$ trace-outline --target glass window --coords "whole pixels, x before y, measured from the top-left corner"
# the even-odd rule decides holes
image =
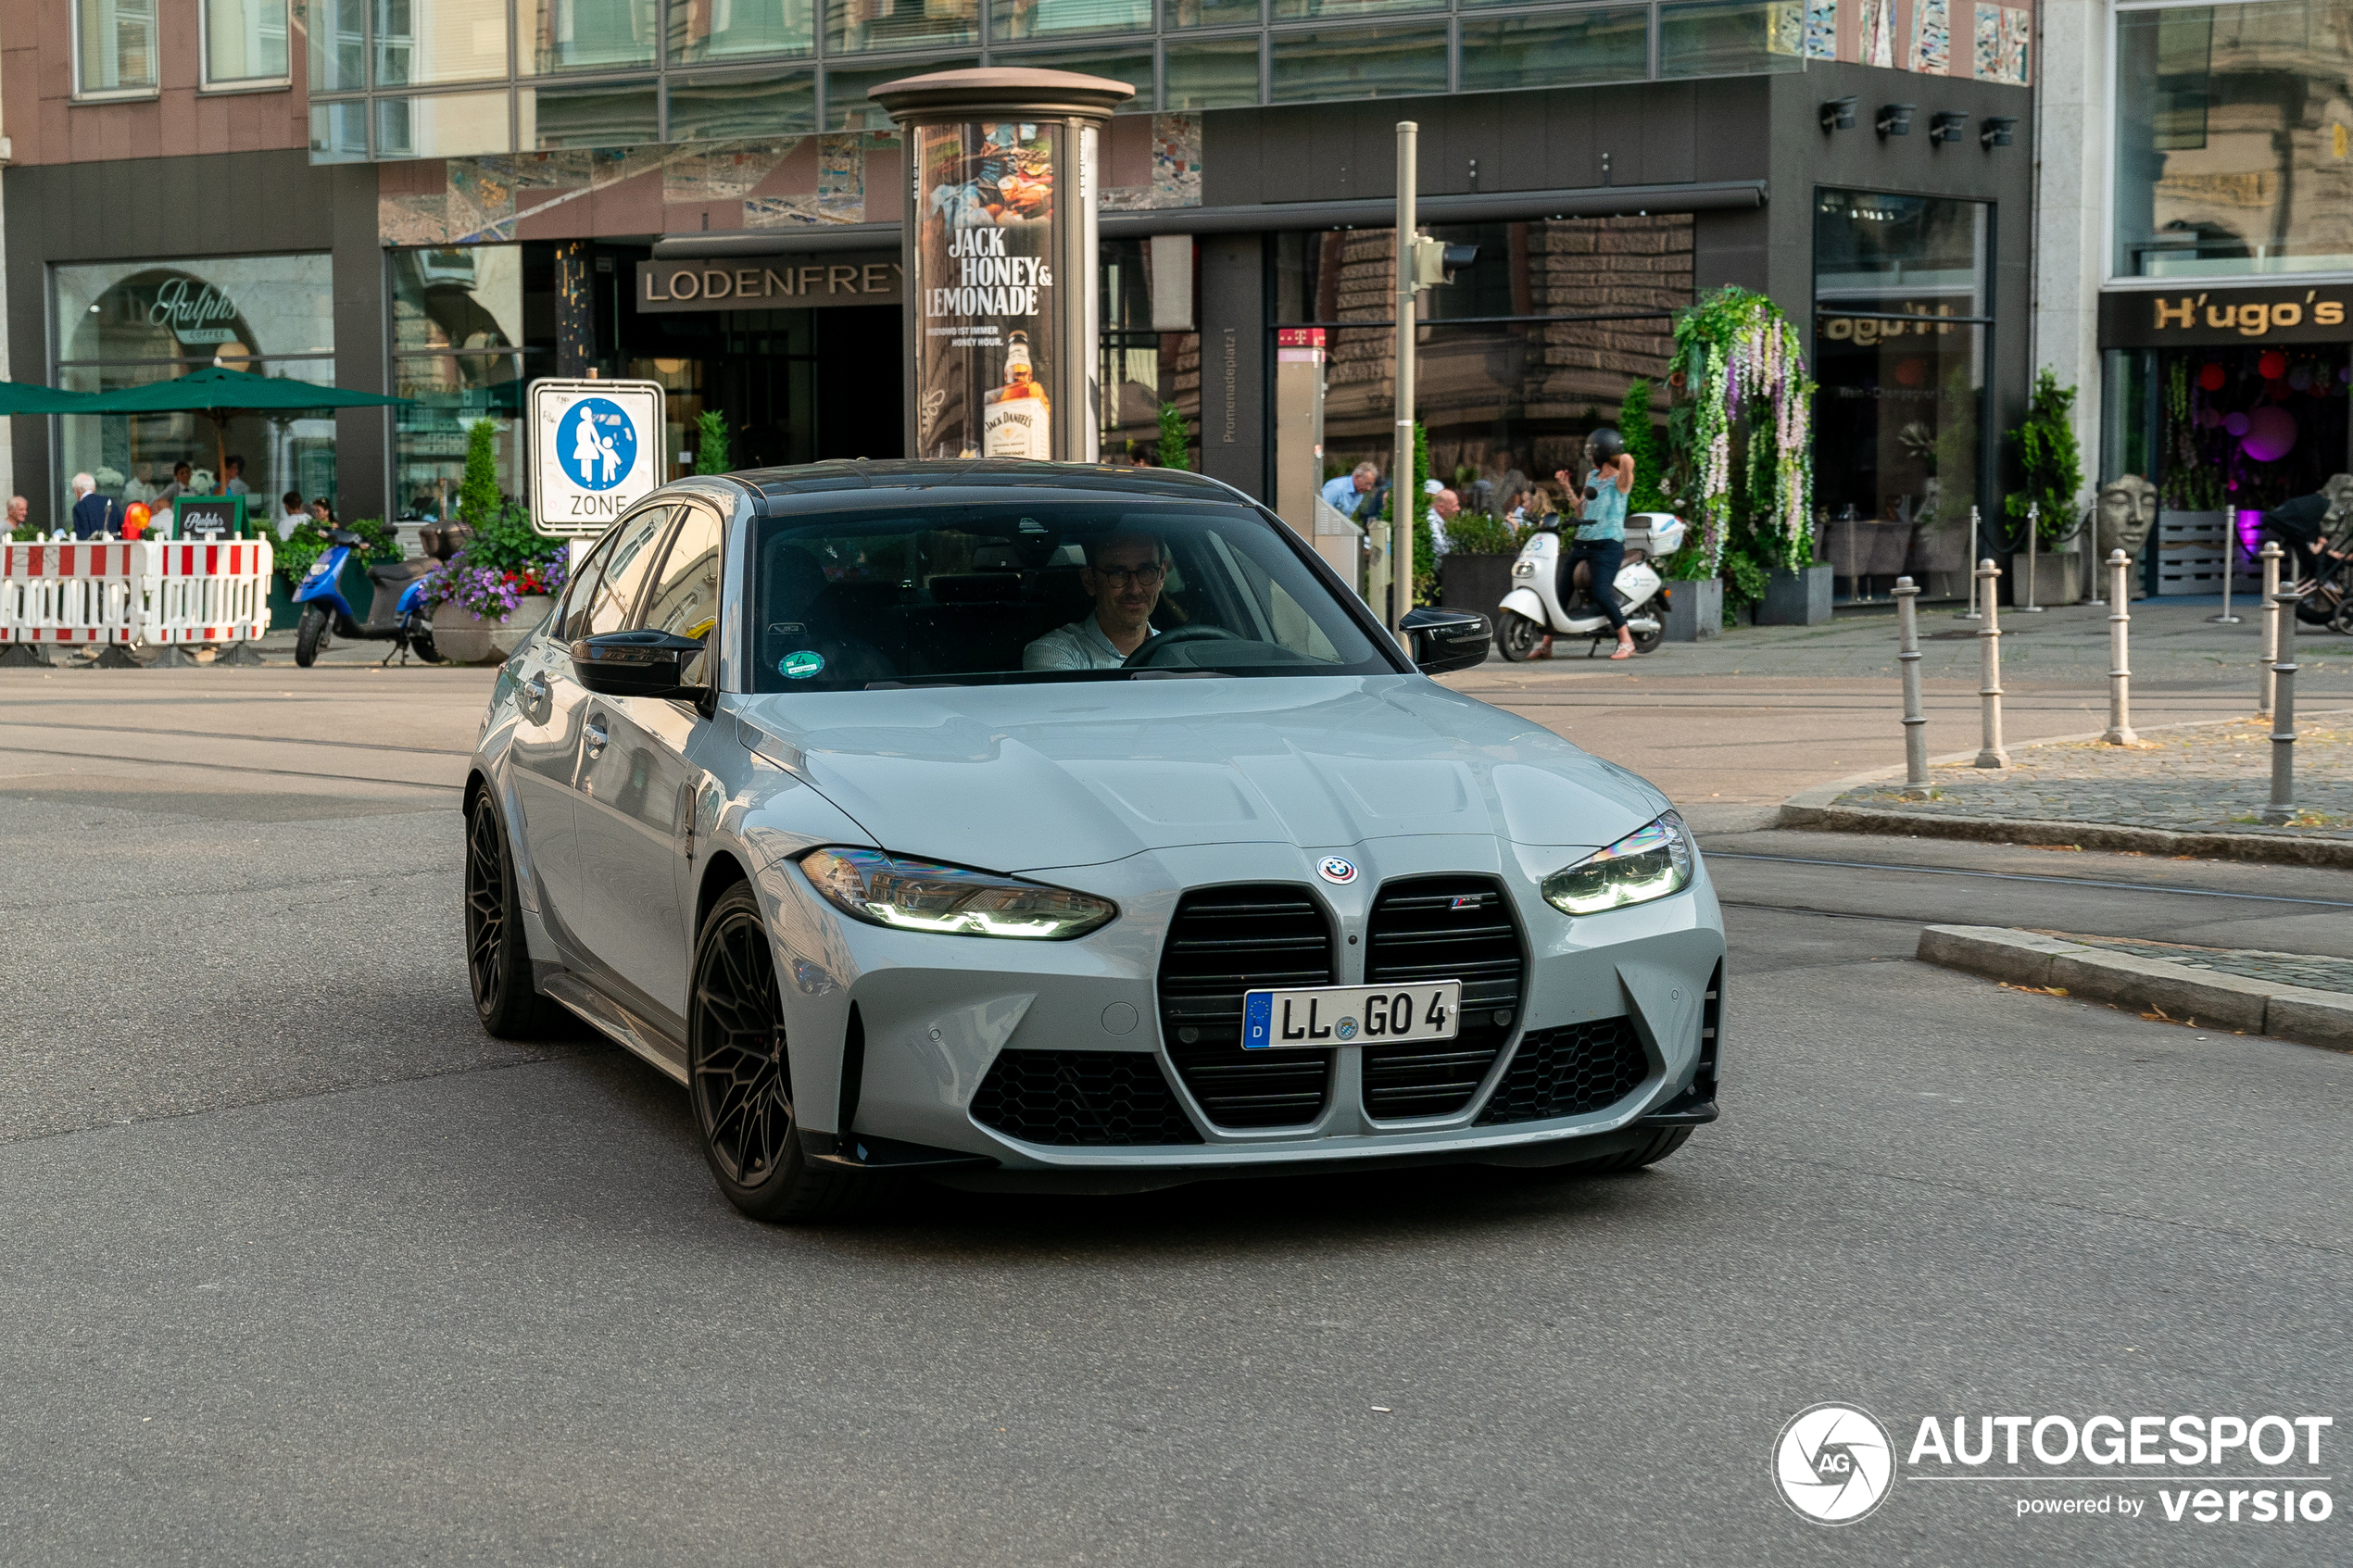
[[[203,72],[208,85],[281,81],[289,75],[285,0],[205,0],[206,49]]]
[[[1260,102],[1260,39],[1253,35],[1245,37],[1188,40],[1165,44],[1164,93],[1164,108],[1172,111],[1254,105]]]
[[[1307,566],[1295,541],[1242,508],[1108,495],[1090,501],[955,505],[901,511],[889,508],[770,518],[758,525],[751,613],[754,688],[762,691],[856,691],[877,680],[987,684],[1126,679],[1104,634],[1105,621],[1152,629],[1138,656],[1141,669],[1206,670],[1237,676],[1384,673],[1396,667]]]
[[[1542,87],[1645,79],[1649,69],[1649,12],[1647,6],[1594,8],[1508,18],[1466,18],[1461,24],[1461,91],[1468,92]]]
[[[497,427],[497,462],[502,491],[518,496],[523,493],[521,410],[524,383],[523,356],[512,354],[469,354],[461,355],[401,355],[393,358],[394,394],[413,401],[396,409],[396,506],[403,518],[435,520],[450,517],[461,482],[470,426],[487,418]]]
[[[638,623],[645,627],[700,640],[706,639],[715,625],[718,614],[724,528],[716,515],[698,506],[681,507],[682,516]],[[681,684],[701,684],[700,655],[686,662]]]
[[[311,0],[308,13],[309,73],[308,85],[313,93],[360,88],[365,85],[365,34],[367,0]]]
[[[825,117],[829,130],[894,129],[889,115],[867,96],[873,87],[907,77],[976,67],[975,56],[917,59],[902,59],[849,69],[829,68],[825,73]]]
[[[620,147],[659,141],[657,89],[651,81],[587,86],[522,88],[519,94],[519,140],[524,149]]]
[[[1447,38],[1443,25],[1339,31],[1322,30],[1273,35],[1270,97],[1276,103],[1441,94],[1447,89]]]
[[[580,635],[595,635],[624,629],[654,561],[654,548],[674,508],[659,504],[634,514],[617,524],[606,568],[589,603],[585,627]]]
[[[2353,0],[2273,0],[2263,4],[2134,11],[2117,18],[2116,274],[2126,276],[2218,276],[2346,270],[2353,263]]]
[[[1816,501],[1829,517],[1818,554],[1853,596],[1883,591],[1899,573],[1954,573],[1928,585],[1931,593],[1961,592],[1971,552],[1969,513],[1979,501],[1989,282],[1990,207],[1979,203],[1824,188],[1815,200],[1817,450],[1837,458],[1816,464]]]
[[[1800,0],[1690,0],[1660,6],[1659,75],[1663,78],[1727,76],[1803,69],[1803,5]]]
[[[518,21],[525,74],[654,63],[660,41],[659,0],[519,0]]]
[[[1151,113],[1153,107],[1152,56],[1149,40],[1139,40],[1134,46],[1014,54],[999,51],[991,54],[992,65],[1067,71],[1127,82],[1137,94],[1114,112],[1120,114]]]
[[[1261,0],[1163,0],[1163,27],[1169,30],[1257,25],[1261,22]]]
[[[313,103],[310,107],[310,161],[316,164],[367,161],[368,156],[367,132],[367,104],[363,99],[345,102]]]
[[[397,249],[390,253],[393,290],[394,348],[398,351],[511,349],[522,346],[522,254],[514,245],[445,248]]]
[[[599,589],[605,566],[612,552],[616,534],[609,532],[590,551],[585,559],[573,568],[559,611],[549,627],[559,640],[568,643],[585,635],[589,608]]]
[[[1150,31],[1152,26],[1151,0],[998,0],[991,9],[993,38],[998,41],[1101,31]]]
[[[670,0],[669,55],[673,62],[690,63],[773,55],[806,55],[813,51],[814,0]]]
[[[805,69],[766,73],[755,78],[672,78],[668,90],[670,141],[752,139],[808,133],[817,130],[814,70]]]
[[[1382,13],[1408,10],[1446,9],[1445,0],[1271,0],[1272,20],[1348,19]]]
[[[155,89],[157,82],[156,0],[76,0],[76,31],[80,93],[97,94]]]
[[[505,0],[374,0],[376,82],[379,85],[421,85],[504,77],[508,71],[508,17]]]
[[[330,411],[312,417],[262,417],[234,412],[220,425],[203,413],[68,416],[57,420],[62,472],[91,472],[101,493],[121,502],[168,503],[175,480],[195,494],[222,494],[230,483],[244,485],[250,516],[266,521],[279,515],[275,500],[287,488],[333,502],[335,492],[335,419]],[[170,380],[198,366],[171,362],[61,367],[57,385],[75,392],[114,391]],[[227,368],[326,386],[335,383],[332,358],[278,360],[237,359]],[[228,458],[242,459],[237,479],[224,478]]]
[[[504,88],[493,92],[422,96],[375,97],[375,157],[382,159],[473,156],[510,151],[509,95]]]
[[[830,0],[827,9],[827,44],[830,52],[847,52],[973,43],[979,38],[978,0]]]

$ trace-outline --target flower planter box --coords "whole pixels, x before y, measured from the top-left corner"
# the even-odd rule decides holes
[[[1512,587],[1511,568],[1517,555],[1454,553],[1443,557],[1441,582],[1441,603],[1442,608],[1479,613],[1493,621],[1502,600]]]
[[[1670,598],[1662,618],[1664,641],[1686,643],[1717,638],[1721,635],[1723,617],[1723,585],[1720,578],[1694,580],[1668,580],[1664,585]]]
[[[481,617],[450,602],[436,607],[433,618],[435,650],[443,659],[468,664],[506,660],[544,621],[556,600],[550,596],[528,596],[520,599],[515,609],[503,621]]]
[[[1765,597],[1755,609],[1756,625],[1811,625],[1828,623],[1832,618],[1831,608],[1833,567],[1828,563],[1818,563],[1795,571],[1777,570],[1768,574]]]

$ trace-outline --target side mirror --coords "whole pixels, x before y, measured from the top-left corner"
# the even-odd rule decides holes
[[[578,680],[586,690],[600,696],[698,699],[705,694],[702,686],[681,684],[684,664],[706,650],[701,641],[661,631],[639,630],[603,633],[573,643],[570,652]]]
[[[1470,668],[1485,661],[1492,631],[1488,617],[1470,612],[1427,607],[1411,610],[1401,621],[1414,663],[1425,674],[1435,675]]]

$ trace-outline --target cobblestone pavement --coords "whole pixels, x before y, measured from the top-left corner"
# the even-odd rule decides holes
[[[2007,770],[1978,770],[1964,763],[1933,768],[1931,799],[1906,799],[1898,784],[1875,784],[1845,793],[1838,804],[1925,814],[2125,825],[2183,832],[2236,833],[2302,838],[2353,838],[2353,714],[2338,712],[2302,726],[2296,746],[2296,794],[2301,815],[2287,827],[2267,826],[2259,818],[2270,797],[2270,721],[2251,719],[2154,733],[2132,749],[2081,741],[2013,747]]]
[[[2158,960],[2238,977],[2353,994],[2353,960],[2259,950],[2222,948],[2055,931],[2036,931],[2035,935],[2049,936],[2132,956]]]

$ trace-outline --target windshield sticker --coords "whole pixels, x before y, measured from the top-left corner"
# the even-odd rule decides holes
[[[822,671],[825,662],[822,655],[811,650],[799,650],[786,655],[778,663],[779,671],[788,679],[802,680],[813,677]]]

